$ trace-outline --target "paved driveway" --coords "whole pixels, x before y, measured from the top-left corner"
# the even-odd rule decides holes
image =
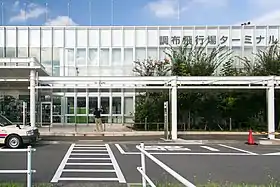
[[[260,183],[264,183],[269,180],[269,175],[275,178],[280,178],[280,169],[276,163],[279,161],[280,151],[280,146],[265,146],[261,145],[255,146],[251,146],[243,144],[185,144],[151,143],[145,144],[147,151],[191,182],[196,182],[203,183],[209,180],[220,181]],[[132,143],[109,144],[101,142],[92,143],[80,142],[51,145],[35,145],[36,151],[31,158],[33,162],[32,167],[37,170],[33,178],[35,182],[48,182],[68,184],[90,182],[90,184],[110,184],[115,187],[120,184],[133,183],[141,183],[141,177],[136,168],[140,166],[140,152],[134,147],[138,144]],[[22,169],[26,168],[26,153],[0,153],[0,169]],[[147,174],[155,181],[176,181],[173,177],[168,174],[160,167],[147,158],[146,159]],[[26,176],[22,174],[0,174],[0,181],[10,181],[25,182]]]

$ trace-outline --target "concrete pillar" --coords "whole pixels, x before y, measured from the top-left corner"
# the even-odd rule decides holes
[[[34,69],[30,70],[30,119],[31,127],[35,127],[36,119],[36,115],[35,117],[36,112],[36,108],[35,101],[36,97],[35,88],[36,75],[36,71],[37,70]],[[31,62],[31,67],[34,66],[34,62]]]
[[[172,104],[171,102],[171,125],[172,123],[171,132],[171,139],[173,140],[177,140],[177,83],[176,78],[172,83],[171,98],[172,96],[171,100]]]
[[[274,80],[270,81],[268,85],[270,87],[267,90],[267,108],[268,132],[268,139],[275,139],[275,134],[269,134],[275,132],[275,103],[274,98],[275,100],[274,93],[275,90],[274,85]]]

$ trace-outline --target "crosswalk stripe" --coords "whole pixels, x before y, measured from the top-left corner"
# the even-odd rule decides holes
[[[115,172],[115,170],[109,170],[95,169],[64,169],[63,172],[82,172],[87,173],[85,172],[96,173],[94,172],[106,173]]]
[[[108,158],[69,158],[69,160],[110,160],[109,156]]]
[[[114,165],[111,163],[67,163],[64,165],[80,165],[95,166],[103,166]]]
[[[106,147],[99,147],[101,146],[97,147],[93,147],[79,146],[75,146],[74,149],[106,149]]]
[[[116,178],[71,178],[73,177],[69,178],[71,177],[66,178],[68,177],[64,177],[59,179],[61,181],[117,181],[120,179]]]
[[[72,144],[68,150],[54,176],[51,182],[66,181],[117,181],[120,183],[126,183],[126,181],[121,170],[109,145],[107,144],[96,146],[92,146],[85,144],[80,144],[78,145]],[[91,178],[83,177],[61,177],[63,172],[70,172],[74,174],[79,173],[98,173],[102,174],[101,177],[89,177]],[[74,168],[68,169],[64,168],[67,166],[91,166],[91,168],[85,169]],[[113,177],[106,177],[105,173],[115,173],[117,177],[111,178]],[[110,169],[103,169],[93,168],[97,166],[110,166]],[[82,157],[80,156],[98,156],[96,157]],[[97,160],[94,162],[90,162],[90,160]],[[82,162],[83,160],[86,161],[88,160],[88,162]],[[107,152],[105,153],[97,153],[99,152]],[[101,160],[106,160],[105,162]],[[71,162],[70,160],[75,161]],[[101,157],[105,155],[105,157]],[[77,156],[79,157],[72,157]]]
[[[209,149],[207,150],[218,152],[220,150],[207,146],[199,146],[205,149]]]
[[[107,152],[107,150],[74,150],[71,152]]]
[[[70,155],[77,156],[103,156],[107,155],[107,156],[110,154],[106,153],[73,153]]]

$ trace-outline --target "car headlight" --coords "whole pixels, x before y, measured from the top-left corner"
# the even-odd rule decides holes
[[[29,130],[31,131],[27,131],[27,136],[31,136],[35,134],[34,133],[33,130]]]

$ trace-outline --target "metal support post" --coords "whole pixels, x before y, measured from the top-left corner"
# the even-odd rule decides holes
[[[275,100],[274,91],[275,91],[274,84],[274,79],[272,80],[270,80],[268,84],[269,88],[267,90],[267,111],[268,129],[268,139],[275,139],[275,107],[275,103],[274,98]]]
[[[164,104],[164,136],[167,141],[169,138],[169,121],[168,114],[169,116],[168,107],[168,101],[165,101]]]
[[[171,132],[172,140],[177,140],[177,82],[176,78],[172,83],[172,89],[171,93],[172,92],[171,96],[172,96],[171,102],[172,102],[171,112],[172,118],[172,127]]]
[[[26,112],[27,104],[24,100],[22,107],[22,110],[23,122],[24,127],[26,124]]]
[[[144,174],[146,175],[145,160],[145,155],[142,151],[141,154],[141,168]],[[142,177],[142,186],[145,187],[146,187],[146,180],[143,174]],[[140,147],[142,150],[146,150],[145,149],[144,143],[140,143]]]
[[[36,97],[35,90],[35,83],[36,79],[35,79],[36,74],[36,70],[35,69],[31,69],[30,72],[30,121],[31,127],[35,127],[35,123],[36,121],[35,117],[37,116],[35,116],[36,110],[35,101]],[[32,60],[31,64],[31,67],[34,66],[34,62]]]
[[[27,187],[31,187],[32,185],[32,169],[31,158],[32,160],[31,155],[32,155],[31,153],[32,149],[31,146],[28,146],[27,151]]]

